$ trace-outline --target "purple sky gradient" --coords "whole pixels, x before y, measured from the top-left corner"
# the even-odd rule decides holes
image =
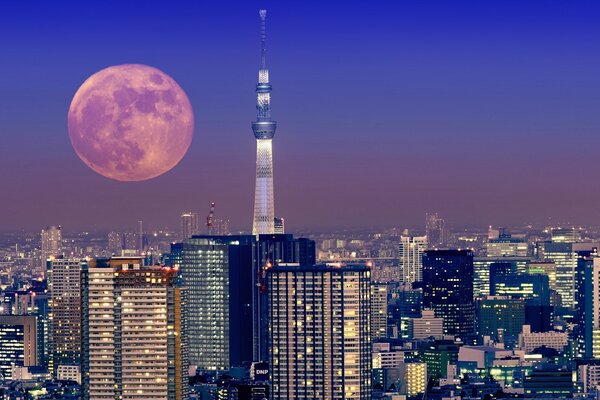
[[[255,116],[254,93],[259,62],[257,9],[268,7],[268,60],[273,88],[273,117],[279,123],[274,145],[276,214],[286,218],[287,230],[387,225],[423,225],[425,211],[438,211],[452,225],[579,223],[600,225],[599,162],[594,152],[600,143],[600,4],[591,1],[546,3],[542,8],[537,1],[443,2],[348,2],[342,9],[337,2],[310,1],[205,3],[190,7],[188,2],[165,2],[153,8],[115,2],[0,5],[0,178],[0,229],[36,229],[49,224],[61,224],[67,229],[134,229],[139,218],[150,228],[177,227],[180,211],[191,209],[207,214],[211,200],[217,202],[216,217],[228,217],[236,229],[250,230],[252,214],[255,144],[250,125]],[[66,115],[73,95],[86,78],[106,66],[127,63],[141,63],[157,67],[173,77],[186,92],[195,110],[196,132],[189,152],[179,165],[160,178],[138,183],[113,182],[93,172],[80,161],[69,143]]]

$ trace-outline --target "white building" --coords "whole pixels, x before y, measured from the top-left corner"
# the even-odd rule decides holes
[[[531,327],[528,325],[523,325],[523,330],[519,337],[519,347],[527,353],[531,352],[535,349],[542,346],[555,349],[560,353],[564,351],[564,347],[568,345],[568,333],[555,331],[545,332],[531,332]]]
[[[415,237],[411,236],[402,236],[399,245],[399,254],[400,282],[405,283],[422,282],[422,273],[423,267],[422,260],[423,252],[427,250],[428,241],[426,236]]]
[[[57,380],[68,380],[78,382],[76,383],[81,384],[81,371],[79,366],[69,365],[60,365],[57,369]]]

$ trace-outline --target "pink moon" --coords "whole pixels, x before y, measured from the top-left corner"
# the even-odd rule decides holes
[[[142,181],[157,177],[174,168],[185,155],[191,143],[194,129],[194,118],[192,108],[188,98],[183,90],[170,76],[153,67],[136,64],[127,64],[108,67],[90,76],[77,91],[71,103],[68,114],[68,131],[73,148],[81,160],[94,171],[108,178],[120,181]]]

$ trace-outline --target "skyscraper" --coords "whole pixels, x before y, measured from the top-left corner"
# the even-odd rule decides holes
[[[388,315],[387,317],[388,299],[388,285],[385,283],[371,283],[371,334],[373,339],[386,338],[387,336],[387,323]]]
[[[46,261],[46,260],[52,256],[57,256],[61,253],[61,249],[62,235],[60,226],[49,226],[41,230],[41,252],[42,262],[44,266]]]
[[[210,237],[197,237],[185,239],[182,243],[172,245],[172,254],[175,262],[179,264],[180,271],[184,286],[189,287],[188,302],[188,320],[190,331],[194,333],[190,336],[189,347],[190,364],[203,371],[226,371],[231,367],[230,360],[230,345],[229,282],[229,246]],[[235,332],[240,335],[244,332]]]
[[[271,400],[302,399],[335,399],[364,400],[371,399],[371,348],[370,325],[370,270],[364,266],[315,266],[279,265],[269,269],[267,275],[269,287],[269,341],[271,346],[270,363],[272,373]]]
[[[578,257],[576,281],[576,308],[575,321],[577,324],[577,348],[579,356],[587,359],[596,358],[600,358],[600,306],[599,302],[600,296],[600,259],[597,255],[590,252],[580,252]]]
[[[268,309],[268,298],[269,286],[266,280],[266,272],[270,267],[281,264],[294,263],[303,266],[310,266],[316,263],[315,241],[304,238],[295,238],[290,234],[274,234],[270,235],[259,235],[256,244],[254,257],[256,264],[253,269],[253,280],[255,284],[253,294],[254,334],[254,361],[265,361],[269,360],[268,325],[269,316]]]
[[[444,245],[446,241],[445,235],[444,220],[439,217],[437,213],[426,213],[426,234],[428,241],[429,246],[434,247],[438,247]]]
[[[195,333],[190,336],[190,363],[203,371],[224,371],[233,366],[240,366],[253,360],[253,320],[252,303],[254,286],[252,281],[254,264],[253,255],[256,237],[252,235],[241,235],[237,236],[196,236],[172,245],[171,250],[172,263],[179,265],[181,278],[188,289],[188,322],[190,331]]]
[[[109,259],[92,260],[84,271],[83,326],[83,367],[84,399],[89,400],[111,399],[178,400],[187,398],[188,385],[186,297],[186,291],[175,284],[176,272],[173,268],[156,267],[144,267],[141,257],[116,257]]]
[[[274,223],[275,219],[273,179],[272,140],[276,130],[276,122],[271,119],[270,97],[272,88],[269,79],[269,72],[266,66],[266,49],[265,45],[266,35],[265,30],[266,10],[259,10],[261,25],[260,35],[261,45],[261,67],[259,71],[258,83],[256,88],[257,96],[257,120],[251,124],[257,143],[256,176],[255,196],[253,226],[253,235],[275,233]]]
[[[59,257],[49,260],[47,266],[48,288],[50,295],[50,370],[55,373],[60,365],[80,366],[81,362],[82,320],[81,302],[82,288],[81,282],[82,270],[86,264],[84,260]]]
[[[416,237],[410,236],[401,236],[399,247],[400,282],[409,284],[422,281],[422,256],[424,251],[427,250],[427,237],[425,236]]]
[[[199,217],[197,212],[188,211],[181,214],[181,240],[184,240],[200,233]]]
[[[428,250],[423,257],[423,307],[434,309],[436,317],[444,318],[444,333],[451,335],[468,335],[474,331],[473,275],[473,252],[466,250]]]

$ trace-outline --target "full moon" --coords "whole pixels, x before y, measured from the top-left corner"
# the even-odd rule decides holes
[[[68,131],[73,148],[82,161],[94,171],[106,177],[120,181],[142,181],[159,176],[176,166],[186,153],[192,141],[194,125],[194,118],[190,102],[184,91],[170,76],[153,67],[135,64],[126,64],[106,68],[89,77],[77,91],[70,105],[68,116]]]

